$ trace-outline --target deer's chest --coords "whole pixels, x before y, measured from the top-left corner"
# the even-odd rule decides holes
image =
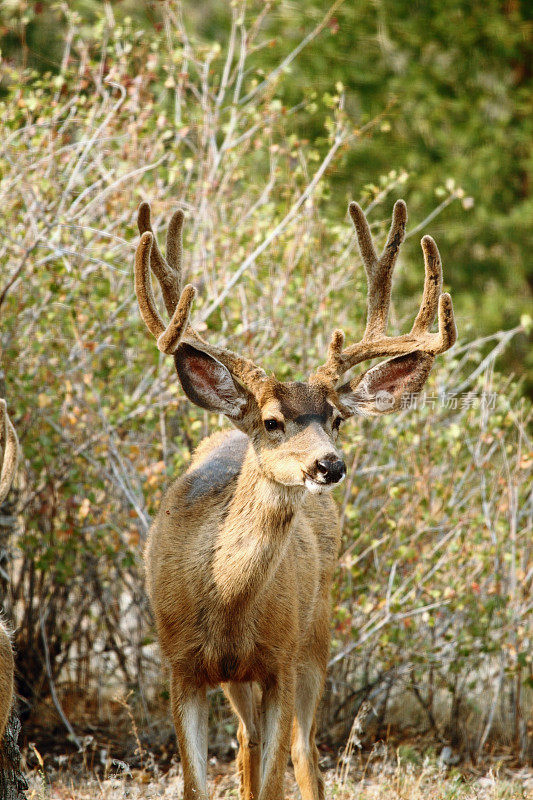
[[[239,619],[237,612],[233,620],[228,619],[224,625],[219,618],[210,625],[208,618],[199,626],[193,639],[194,647],[184,647],[182,667],[188,671],[192,680],[201,684],[215,685],[220,683],[256,681],[260,683],[266,682],[271,675],[277,673],[279,655],[286,648],[279,631],[269,630],[265,621]]]

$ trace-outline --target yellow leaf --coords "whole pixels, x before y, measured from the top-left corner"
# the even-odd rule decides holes
[[[90,502],[88,498],[84,498],[82,502],[78,511],[78,515],[80,519],[85,519],[89,513],[90,509]]]

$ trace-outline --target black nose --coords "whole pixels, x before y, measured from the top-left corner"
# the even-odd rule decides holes
[[[335,458],[333,459],[325,458],[316,462],[316,467],[317,473],[325,478],[326,483],[335,483],[341,480],[346,473],[346,468],[344,460]]]

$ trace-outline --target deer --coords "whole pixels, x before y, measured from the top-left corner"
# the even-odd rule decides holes
[[[2,457],[0,471],[0,504],[4,501],[11,487],[16,472],[19,448],[18,441],[14,427],[7,413],[6,401],[0,398],[0,446]],[[9,716],[13,699],[14,681],[14,660],[9,631],[0,617],[0,739],[2,738]]]
[[[135,290],[142,319],[163,353],[173,355],[178,379],[187,398],[198,407],[224,415],[234,427],[213,433],[199,444],[186,471],[167,490],[149,531],[145,551],[146,584],[162,653],[170,667],[170,698],[183,772],[184,800],[207,800],[208,710],[207,688],[220,685],[238,719],[238,767],[241,800],[283,800],[284,776],[290,753],[302,800],[324,800],[324,785],[316,742],[317,710],[325,682],[329,650],[332,581],[341,541],[339,517],[330,491],[344,479],[347,470],[338,443],[339,425],[351,416],[387,414],[400,408],[403,394],[420,391],[437,356],[452,347],[457,336],[450,294],[442,292],[442,266],[438,248],[430,235],[422,238],[425,278],[421,305],[409,334],[387,336],[392,274],[405,233],[408,209],[401,199],[394,206],[391,226],[383,252],[378,256],[365,214],[355,201],[349,205],[368,284],[366,327],[361,341],[346,345],[342,330],[333,331],[324,363],[305,381],[280,382],[246,357],[206,341],[189,322],[196,289],[189,283],[182,288],[183,210],[175,211],[168,226],[166,254],[163,258],[152,228],[150,204],[143,202],[138,209],[139,242],[135,254]],[[166,325],[158,311],[152,287],[151,271],[158,280],[170,322]],[[389,357],[344,383],[343,375],[361,362]],[[429,330],[438,315],[438,332]]]

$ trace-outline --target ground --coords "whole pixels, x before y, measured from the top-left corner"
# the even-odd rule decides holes
[[[406,745],[394,750],[384,745],[378,745],[368,752],[357,752],[346,762],[341,759],[337,767],[326,771],[326,797],[330,800],[533,800],[533,768],[510,768],[502,756],[475,769],[472,765],[448,768],[430,754],[422,755]],[[154,798],[178,799],[182,797],[181,767],[175,759],[168,770],[160,772],[152,754],[144,754],[142,768],[131,769],[125,762],[116,760],[106,763],[105,753],[92,752],[90,756],[84,756],[82,765],[68,756],[54,757],[55,765],[49,767],[34,748],[27,753],[29,772],[28,800],[148,800]],[[210,787],[213,800],[238,800],[238,787],[233,764],[225,764],[212,757],[210,761]],[[299,796],[291,768],[287,770],[286,800],[297,800]]]

